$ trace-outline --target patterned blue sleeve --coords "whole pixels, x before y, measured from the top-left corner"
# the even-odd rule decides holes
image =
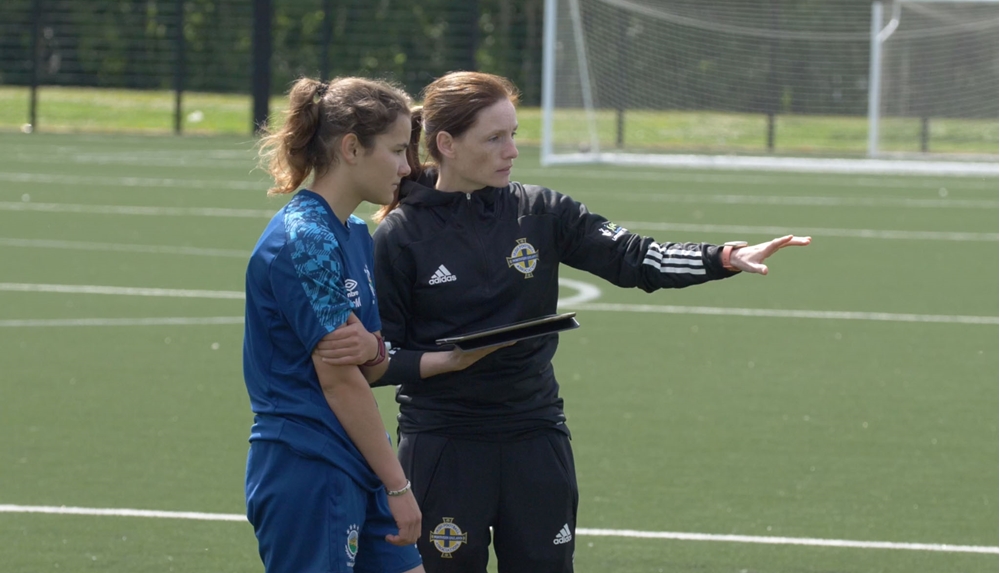
[[[321,338],[346,322],[351,307],[344,285],[343,271],[340,259],[340,247],[333,233],[323,221],[319,212],[313,212],[303,205],[304,209],[286,212],[285,222],[287,237],[286,256],[276,260],[272,269],[272,280],[276,296],[292,328],[307,349],[312,350]]]

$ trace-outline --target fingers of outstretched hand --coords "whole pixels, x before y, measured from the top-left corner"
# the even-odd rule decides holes
[[[811,237],[800,237],[793,235],[787,235],[785,236],[776,238],[765,243],[761,243],[745,250],[748,255],[747,260],[759,262],[766,259],[782,248],[790,246],[803,246],[808,245],[811,241]],[[767,274],[765,272],[760,274]]]
[[[802,237],[793,235],[787,235],[775,239],[771,241],[771,245],[775,250],[789,246],[805,246],[811,243],[811,236]]]
[[[784,235],[786,236],[776,238],[771,241],[769,246],[776,250],[788,245],[794,237],[793,235]]]

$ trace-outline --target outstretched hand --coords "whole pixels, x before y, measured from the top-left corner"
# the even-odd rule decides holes
[[[729,264],[733,267],[745,272],[768,275],[768,267],[762,263],[780,249],[790,246],[805,246],[811,243],[811,237],[800,237],[792,235],[787,235],[770,241],[735,249],[730,256]]]

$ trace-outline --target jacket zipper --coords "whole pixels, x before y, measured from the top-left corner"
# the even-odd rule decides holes
[[[466,193],[468,211],[471,234],[475,237],[480,253],[478,265],[483,272],[482,276],[488,278],[484,282],[484,290],[486,294],[486,300],[490,300],[493,295],[492,281],[489,280],[489,266],[487,262],[487,251],[479,234],[475,210],[472,204],[472,193]]]

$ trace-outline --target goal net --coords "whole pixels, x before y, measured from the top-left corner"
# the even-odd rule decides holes
[[[881,71],[878,75],[879,98],[876,145],[870,152],[877,155],[912,153],[996,155],[998,135],[998,33],[998,4],[994,2],[948,2],[910,1],[886,4],[881,33]],[[981,144],[986,142],[992,143],[992,148]]]
[[[880,22],[875,22],[875,6],[867,0],[819,1],[779,0],[546,0],[543,90],[542,163],[598,161],[722,166],[766,158],[859,159],[912,153],[927,160],[931,153],[962,160],[990,158],[995,175],[998,150],[998,5],[995,1],[898,1],[878,4]],[[873,77],[872,53],[878,51],[881,74]],[[876,113],[868,113],[871,96],[877,96]]]

